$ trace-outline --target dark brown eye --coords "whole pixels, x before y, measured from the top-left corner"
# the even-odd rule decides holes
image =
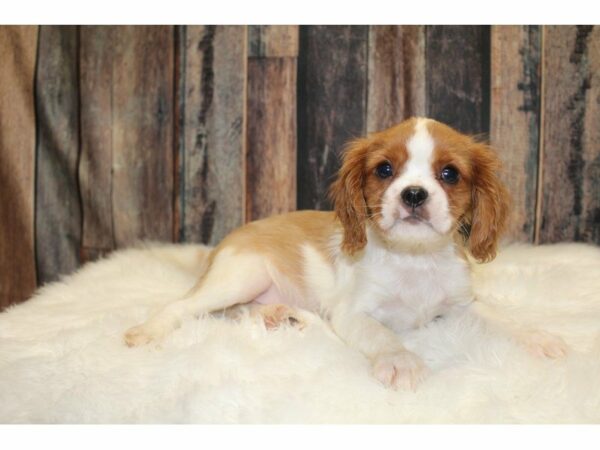
[[[448,184],[456,184],[459,180],[459,174],[458,170],[454,167],[450,165],[445,167],[441,170],[440,176],[441,180]]]
[[[393,175],[393,170],[391,164],[387,162],[385,162],[378,165],[375,172],[377,176],[383,179],[387,178]]]

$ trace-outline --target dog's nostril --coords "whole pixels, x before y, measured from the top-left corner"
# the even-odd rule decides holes
[[[428,196],[428,192],[424,189],[420,187],[416,186],[410,186],[401,191],[401,197],[404,203],[408,206],[414,208],[419,206],[423,204]]]

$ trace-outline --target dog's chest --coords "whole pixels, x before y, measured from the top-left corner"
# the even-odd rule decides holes
[[[354,294],[356,308],[365,312],[395,331],[402,331],[420,326],[429,322],[457,303],[465,303],[471,301],[470,277],[466,263],[450,252],[449,254],[392,256],[375,258],[360,266]]]

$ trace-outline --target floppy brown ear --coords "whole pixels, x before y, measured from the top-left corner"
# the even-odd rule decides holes
[[[351,255],[364,248],[367,242],[366,231],[366,221],[367,213],[366,204],[363,193],[365,160],[368,152],[369,144],[367,139],[357,139],[349,144],[344,154],[342,166],[339,171],[337,178],[330,188],[329,195],[334,205],[335,212],[342,224],[344,231],[342,245],[342,250]]]
[[[509,206],[509,195],[499,177],[501,168],[501,162],[493,150],[486,145],[477,143],[473,148],[473,176],[472,199],[472,211],[471,228],[468,243],[471,254],[480,262],[490,261],[495,258],[499,239],[506,226]]]

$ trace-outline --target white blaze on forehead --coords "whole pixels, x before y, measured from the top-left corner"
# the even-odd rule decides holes
[[[429,119],[423,118],[419,118],[415,126],[415,132],[407,143],[408,159],[404,169],[404,174],[412,178],[416,181],[425,176],[431,175],[431,163],[435,144],[433,139],[427,128],[427,123]]]
[[[430,119],[418,118],[414,128],[414,133],[406,143],[408,158],[398,177],[394,180],[386,190],[383,197],[381,216],[379,223],[383,230],[391,230],[392,239],[424,243],[433,242],[437,237],[446,235],[452,226],[453,220],[449,211],[448,197],[437,179],[433,169],[435,142],[427,127]],[[403,204],[402,191],[410,186],[419,186],[429,193],[426,200],[420,208],[428,217],[428,224],[415,225],[401,222],[412,214],[412,209]]]

